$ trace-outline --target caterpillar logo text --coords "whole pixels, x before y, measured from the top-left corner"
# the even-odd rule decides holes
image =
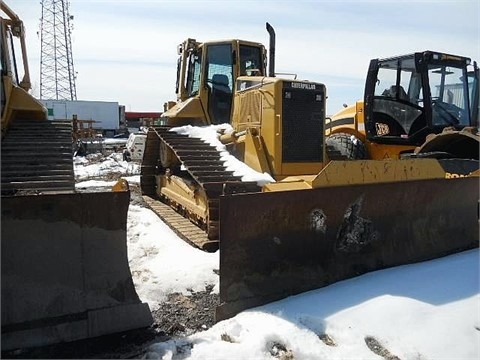
[[[306,89],[309,90],[316,90],[316,88],[315,84],[310,83],[306,83],[292,82],[291,85],[292,88]]]

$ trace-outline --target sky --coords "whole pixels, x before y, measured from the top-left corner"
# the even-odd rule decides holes
[[[341,109],[344,103],[351,104],[363,96],[364,81],[370,59],[387,57],[419,51],[432,50],[467,56],[480,62],[480,3],[476,0],[429,0],[415,1],[379,0],[375,1],[351,0],[290,0],[266,1],[210,0],[204,1],[190,0],[70,0],[70,15],[73,15],[72,49],[76,74],[77,100],[114,101],[126,106],[126,111],[163,111],[163,104],[169,100],[175,100],[176,54],[177,45],[187,38],[203,41],[236,38],[260,42],[268,47],[268,35],[264,23],[269,22],[276,31],[276,72],[297,74],[297,78],[324,83],[328,92],[327,113],[332,114]],[[40,28],[41,8],[40,1],[28,0],[10,0],[6,3],[23,19],[26,28],[29,60],[34,95],[40,96]]]
[[[272,354],[292,354],[295,359],[369,359],[383,359],[367,348],[367,340],[377,341],[392,355],[400,359],[435,360],[472,360],[480,358],[480,327],[479,250],[475,249],[431,261],[377,271],[244,311],[232,318],[219,322],[209,329],[166,342],[153,344],[146,349],[148,358],[167,359],[273,359]],[[179,292],[189,296],[190,290],[203,291],[209,285],[213,285],[213,292],[219,293],[219,277],[213,271],[219,267],[219,252],[207,253],[192,247],[183,241],[149,209],[130,204],[127,223],[127,237],[129,264],[136,290],[141,300],[148,303],[151,310],[157,309],[170,293]],[[131,165],[121,160],[120,154],[107,157],[101,165],[91,163],[84,157],[76,157],[75,172],[79,181],[76,188],[107,187],[115,183],[95,180],[80,181],[111,171],[125,170],[125,178],[132,184],[139,185],[139,177]]]
[[[440,360],[445,359],[472,360],[480,358],[480,250],[474,249],[431,261],[395,267],[367,274],[244,311],[232,318],[219,322],[207,330],[153,345],[146,349],[146,358],[165,359],[270,359],[274,358],[293,359],[356,359],[383,359],[368,348],[367,342],[383,350],[382,355],[391,359]],[[127,241],[129,265],[136,290],[141,300],[148,303],[151,310],[157,309],[169,293],[178,292],[187,295],[192,291],[203,291],[210,285],[217,294],[219,290],[219,278],[214,271],[219,269],[219,252],[206,253],[185,243],[149,209],[130,203],[127,222]],[[140,164],[123,162],[121,153],[115,153],[103,158],[100,154],[74,158],[76,189],[108,188],[116,182],[98,181],[98,177],[112,172],[122,174],[130,184],[138,186],[140,181]],[[184,127],[176,130],[207,139],[207,132],[200,134],[194,129]],[[238,171],[248,172],[245,168],[238,166]],[[92,161],[96,156],[101,162]]]

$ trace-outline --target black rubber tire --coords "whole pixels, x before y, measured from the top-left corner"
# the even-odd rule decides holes
[[[362,141],[355,136],[350,134],[344,133],[336,133],[327,137],[325,141],[327,149],[327,154],[331,160],[337,160],[346,159],[350,160],[367,159],[367,153],[366,148]]]

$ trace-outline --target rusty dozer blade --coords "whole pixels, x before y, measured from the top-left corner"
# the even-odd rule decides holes
[[[126,237],[127,214],[130,197],[130,191],[110,192],[80,193],[2,197],[1,216],[1,281],[2,351],[20,348],[33,347],[94,337],[149,326],[153,321],[148,305],[141,302],[135,290],[128,263]]]
[[[257,306],[372,271],[394,266],[422,261],[477,247],[479,243],[478,205],[479,195],[478,177],[467,177],[456,179],[434,179],[329,187],[301,190],[229,195],[221,197],[220,258],[220,304],[215,315],[217,321],[230,317],[245,309]]]

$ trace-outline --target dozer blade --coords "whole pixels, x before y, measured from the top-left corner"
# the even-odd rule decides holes
[[[454,179],[435,179],[330,187],[301,190],[230,195],[222,196],[220,202],[220,304],[215,315],[217,321],[233,316],[242,310],[320,287],[374,270],[436,258],[479,246],[478,202],[479,198],[478,176]]]
[[[126,237],[127,212],[130,196],[128,191],[112,192],[80,193],[2,197],[1,216],[1,281],[2,351],[20,348],[33,347],[94,337],[149,326],[153,321],[148,305],[140,301],[134,287],[128,263]]]

